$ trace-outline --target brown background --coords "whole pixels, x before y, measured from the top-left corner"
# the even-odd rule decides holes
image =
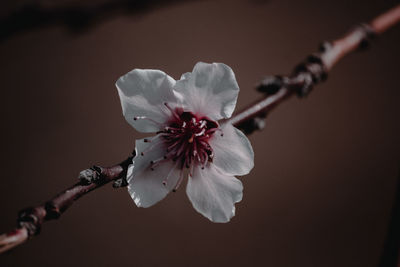
[[[115,190],[108,186],[90,194],[77,203],[58,221],[45,224],[40,236],[8,254],[0,256],[0,266],[311,266],[377,266],[381,252],[390,215],[399,168],[400,105],[399,66],[400,27],[396,27],[377,40],[370,51],[349,55],[334,69],[326,83],[316,88],[308,98],[300,100],[294,98],[281,105],[268,119],[266,129],[250,136],[255,152],[255,167],[250,174],[242,178],[245,188],[243,201],[237,205],[237,215],[229,224],[213,224],[193,210],[183,188],[152,208],[140,209],[136,207],[125,189]],[[83,34],[73,34],[61,26],[48,27],[12,36],[0,43],[1,89],[0,119],[1,123],[0,231],[13,229],[17,211],[27,206],[40,203],[75,182],[79,171],[94,164],[110,165],[124,159],[133,148],[135,139],[140,136],[124,121],[115,84],[118,77],[135,68],[152,68],[164,70],[175,78],[192,69],[196,61],[223,62],[234,68],[241,89],[238,106],[242,107],[259,97],[253,86],[266,74],[288,73],[296,63],[315,50],[320,41],[338,37],[355,23],[365,21],[393,6],[398,1],[366,0],[308,1],[276,1],[223,0],[179,2],[148,10],[144,13],[113,17],[96,25]],[[27,1],[5,1],[0,14],[4,17]],[[44,6],[56,7],[75,2],[66,1],[43,1]],[[91,5],[101,1],[89,1],[78,5]]]

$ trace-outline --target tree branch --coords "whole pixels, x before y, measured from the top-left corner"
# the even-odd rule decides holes
[[[257,89],[267,95],[224,122],[231,123],[248,134],[258,129],[262,129],[264,124],[263,118],[276,106],[289,97],[295,94],[301,97],[306,96],[311,90],[313,86],[326,79],[327,74],[336,63],[346,55],[360,48],[365,48],[374,36],[382,33],[400,21],[400,4],[392,9],[372,20],[370,24],[360,24],[343,37],[332,42],[326,42],[321,45],[319,52],[312,55],[294,69],[291,76],[273,76],[265,78],[260,84]],[[81,172],[79,182],[65,190],[49,201],[39,206],[22,210],[17,218],[18,226],[15,230],[0,236],[0,254],[23,243],[30,238],[40,233],[41,226],[46,221],[59,218],[64,211],[78,199],[88,193],[112,181],[115,187],[125,186],[127,169],[133,157],[131,156],[119,164],[112,167],[104,168],[95,166]]]
[[[373,19],[369,24],[362,24],[358,25],[341,38],[330,42],[325,42],[321,44],[318,52],[307,57],[305,61],[296,66],[291,75],[287,76],[270,76],[265,78],[257,87],[258,91],[265,93],[266,97],[265,96],[251,104],[228,121],[248,134],[258,129],[262,129],[264,125],[263,119],[270,111],[284,100],[295,94],[301,97],[308,95],[314,86],[320,82],[326,80],[328,73],[338,61],[351,52],[368,47],[372,39],[385,31],[400,21],[400,5],[397,6]]]
[[[112,181],[117,182],[113,185],[117,187],[124,184],[127,170],[129,165],[132,161],[133,155],[122,162],[114,166],[105,168],[96,166],[81,172],[79,176],[80,181],[67,189],[63,191],[50,200],[38,206],[27,208],[19,212],[17,221],[18,227],[12,231],[6,234],[0,235],[0,254],[10,249],[23,243],[30,238],[40,233],[41,227],[44,222],[49,220],[58,219],[65,210],[69,207],[78,199],[88,193]]]

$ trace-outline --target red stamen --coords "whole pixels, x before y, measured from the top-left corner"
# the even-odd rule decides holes
[[[150,169],[153,169],[162,162],[169,160],[176,162],[173,167],[168,173],[165,179],[162,183],[166,185],[171,175],[176,168],[180,168],[180,176],[174,191],[178,188],[183,179],[185,167],[189,169],[189,173],[192,177],[195,166],[200,166],[203,170],[208,162],[212,162],[213,155],[213,151],[209,143],[210,139],[216,131],[221,131],[218,127],[218,123],[204,117],[199,117],[190,112],[185,112],[179,108],[172,109],[166,102],[165,105],[171,113],[171,119],[164,128],[164,129],[158,132],[159,140],[165,144],[167,154],[162,158],[151,161],[150,165]],[[150,146],[141,153],[144,154],[153,149],[155,144],[160,142],[152,142]],[[146,139],[145,142],[150,142],[150,139]]]

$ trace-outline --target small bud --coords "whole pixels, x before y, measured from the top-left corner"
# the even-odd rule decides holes
[[[325,41],[323,42],[319,45],[318,51],[319,50],[321,52],[325,52],[329,51],[332,47],[332,44],[330,42],[326,41]]]
[[[283,80],[281,76],[267,76],[267,77],[263,79],[261,83],[257,86],[257,90],[260,92],[266,93],[266,94],[270,95],[274,94],[280,90],[283,86]]]
[[[78,176],[79,180],[87,184],[94,182],[100,178],[101,170],[101,168],[97,166],[93,166],[92,168],[81,171]]]
[[[125,178],[121,178],[119,179],[118,179],[114,181],[112,186],[114,187],[112,188],[118,188],[125,187],[129,184],[128,183]]]
[[[253,121],[254,125],[257,130],[263,130],[261,129],[265,128],[265,120],[263,118],[257,117],[253,119]]]

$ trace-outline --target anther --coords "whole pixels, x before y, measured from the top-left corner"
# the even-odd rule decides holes
[[[174,172],[177,166],[177,162],[170,170],[168,173],[167,177],[162,181],[162,183],[165,187],[166,186],[168,181],[170,177]]]
[[[192,135],[190,139],[188,141],[189,143],[193,143],[194,139],[194,135]]]
[[[155,124],[160,126],[164,125],[163,124],[148,117],[144,116],[137,116],[133,117],[133,121],[134,119],[135,121],[139,119],[144,119],[150,121]]]
[[[161,163],[167,159],[164,157],[162,157],[154,160],[152,160],[150,162],[150,168],[154,168],[156,167]]]
[[[205,120],[201,120],[200,128],[204,128],[202,127],[206,126],[207,122]]]
[[[219,131],[220,133],[220,135],[221,137],[225,135],[224,134],[221,128],[215,128],[215,132]]]
[[[195,134],[195,136],[200,136],[204,135],[205,131],[205,129],[202,129],[202,131],[198,133]]]
[[[175,192],[176,192],[176,191],[179,187],[182,182],[184,174],[183,170],[180,171],[180,176],[178,181],[176,185],[175,186],[172,191]]]

